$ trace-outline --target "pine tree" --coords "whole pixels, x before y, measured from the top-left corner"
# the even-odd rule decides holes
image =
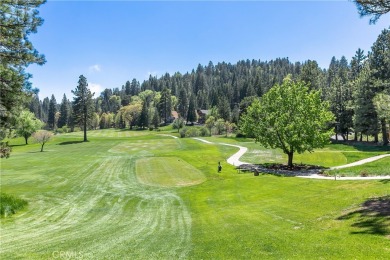
[[[84,142],[88,141],[87,140],[87,127],[89,122],[92,118],[93,114],[93,105],[92,98],[94,94],[90,91],[88,87],[87,80],[82,74],[79,78],[78,85],[75,90],[72,90],[73,95],[74,93],[73,110],[74,122],[82,126],[84,133]]]
[[[159,102],[158,107],[160,118],[164,118],[164,123],[167,124],[168,122],[168,120],[171,116],[172,108],[171,97],[171,93],[169,89],[168,88],[164,88],[161,93],[160,101]]]
[[[390,94],[390,31],[390,26],[389,29],[384,29],[378,37],[376,41],[373,45],[371,54],[369,57],[369,62],[371,71],[371,75],[375,81],[374,90],[375,94],[381,93]],[[383,145],[388,145],[389,141],[387,137],[387,122],[386,118],[382,118],[381,120],[382,128]]]
[[[231,111],[229,102],[227,98],[228,97],[221,96],[218,103],[218,111],[220,118],[224,119],[224,121],[229,121],[230,123],[231,117]]]
[[[42,110],[40,102],[38,95],[34,94],[31,99],[29,106],[30,111],[34,114],[36,118],[41,119],[42,117]]]
[[[369,19],[370,24],[375,24],[383,14],[390,12],[390,2],[385,0],[353,0],[357,6],[358,12],[359,13],[361,17],[367,16],[371,16],[370,21]]]
[[[0,141],[6,137],[7,130],[12,126],[13,122],[12,118],[20,114],[20,110],[21,106],[29,94],[34,93],[28,81],[30,75],[25,73],[24,69],[31,64],[36,64],[41,65],[45,63],[44,55],[40,55],[34,47],[29,39],[29,35],[37,32],[37,28],[43,23],[43,19],[38,16],[39,12],[36,10],[46,1],[42,0],[28,1],[30,0],[10,1],[1,1],[0,8],[0,95]],[[1,157],[4,155],[0,152]]]
[[[47,97],[46,97],[43,99],[42,106],[43,122],[46,122],[47,124],[48,119],[49,109],[50,99]]]
[[[188,112],[188,109],[189,103],[186,89],[184,87],[180,89],[179,93],[179,97],[178,112],[180,116],[180,117],[185,118]]]
[[[355,100],[354,115],[354,121],[355,131],[368,135],[377,135],[379,131],[378,119],[377,115],[373,101],[373,98],[375,95],[371,86],[373,83],[369,66],[365,66],[361,72],[356,82],[356,92],[354,96]]]
[[[55,117],[57,110],[57,103],[55,98],[54,95],[52,95],[49,104],[48,116],[48,120],[47,122],[50,129],[55,129],[55,121],[56,123]]]
[[[143,102],[142,109],[139,119],[138,126],[142,128],[148,127],[149,118],[148,117],[148,105],[146,101],[146,100]]]
[[[186,122],[187,124],[189,123],[193,124],[192,123],[197,121],[196,106],[196,97],[193,95],[191,95],[189,102],[189,104],[187,118]]]
[[[60,116],[58,120],[58,128],[63,128],[61,127],[66,126],[68,125],[69,115],[69,109],[70,111],[69,105],[69,101],[66,96],[65,93],[61,102],[60,109]]]

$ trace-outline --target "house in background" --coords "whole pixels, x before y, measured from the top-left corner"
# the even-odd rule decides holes
[[[205,124],[205,122],[207,118],[207,115],[211,112],[208,110],[202,110],[198,109],[197,111],[198,117],[198,123],[201,124]]]

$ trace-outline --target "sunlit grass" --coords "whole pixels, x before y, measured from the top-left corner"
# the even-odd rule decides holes
[[[330,181],[280,177],[265,175],[256,177],[248,173],[237,173],[234,167],[226,163],[226,159],[238,150],[234,147],[206,144],[190,138],[175,139],[160,134],[172,134],[169,128],[164,131],[97,130],[89,132],[89,142],[82,142],[82,133],[57,135],[46,146],[45,152],[40,153],[38,144],[23,145],[23,139],[12,139],[13,152],[10,158],[1,161],[1,191],[25,199],[30,205],[11,217],[1,219],[0,231],[1,237],[0,255],[2,259],[54,259],[53,252],[73,252],[87,259],[268,259],[381,259],[390,252],[390,246],[387,233],[373,231],[379,223],[387,223],[385,216],[378,216],[371,220],[359,215],[354,215],[348,218],[342,217],[352,210],[356,211],[368,198],[385,196],[390,193],[390,183],[383,181]],[[335,154],[347,161],[350,155],[343,153],[360,154],[369,157],[370,152],[387,152],[383,151],[361,151],[351,147],[330,146],[324,149],[302,158],[303,162],[317,163],[323,154],[328,158]],[[247,159],[256,161],[264,154],[263,160],[269,160],[283,154],[276,150],[269,151],[252,142],[215,137],[206,139],[210,141],[248,146],[250,152]],[[192,186],[176,187],[177,176],[186,180],[196,177],[205,181]],[[372,167],[384,172],[389,160],[375,162]],[[223,169],[221,174],[217,172],[218,161],[222,161]],[[324,166],[330,166],[335,162],[327,161]],[[368,224],[364,227],[357,226],[364,221]],[[140,181],[146,173],[149,179]],[[165,186],[160,183],[171,183]]]

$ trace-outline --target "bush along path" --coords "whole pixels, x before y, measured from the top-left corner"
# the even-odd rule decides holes
[[[214,144],[230,146],[239,148],[239,151],[234,154],[227,159],[227,163],[237,167],[242,170],[263,172],[280,175],[294,176],[303,178],[307,178],[329,180],[373,180],[390,179],[390,175],[384,176],[355,177],[328,176],[320,175],[320,173],[326,168],[309,168],[303,169],[299,172],[295,171],[291,171],[285,170],[281,171],[265,168],[260,166],[245,162],[239,160],[241,156],[247,152],[247,148],[242,146],[223,143],[214,143],[201,138],[193,138],[193,139],[209,144]],[[328,169],[332,170],[346,168],[360,165],[375,161],[386,157],[390,156],[390,154],[381,155],[368,158],[352,163],[340,166],[332,167]]]

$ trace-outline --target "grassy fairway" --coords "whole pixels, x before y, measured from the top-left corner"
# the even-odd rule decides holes
[[[304,259],[322,258],[327,259],[387,259],[390,254],[390,223],[389,216],[361,210],[360,205],[370,198],[387,196],[390,192],[390,181],[328,181],[278,177],[265,175],[256,177],[250,174],[238,174],[233,167],[223,163],[222,174],[217,174],[217,161],[223,162],[238,149],[232,147],[211,145],[190,139],[175,139],[146,131],[124,131],[106,130],[89,132],[90,142],[82,143],[80,133],[57,136],[49,143],[43,153],[39,153],[39,145],[23,145],[23,140],[13,140],[14,151],[9,159],[1,161],[1,191],[28,200],[28,208],[9,218],[2,218],[0,229],[0,254],[2,259],[54,259],[61,255],[89,259],[173,259],[182,258],[205,259],[241,259],[245,258]],[[217,141],[241,144],[235,141],[223,139]],[[199,183],[192,186],[181,186],[182,183]]]
[[[143,158],[136,161],[136,172],[138,179],[140,182],[148,185],[164,187],[172,187],[189,186],[198,184],[204,182],[206,178],[204,174],[190,164],[182,160],[177,157],[153,157],[151,158]]]

